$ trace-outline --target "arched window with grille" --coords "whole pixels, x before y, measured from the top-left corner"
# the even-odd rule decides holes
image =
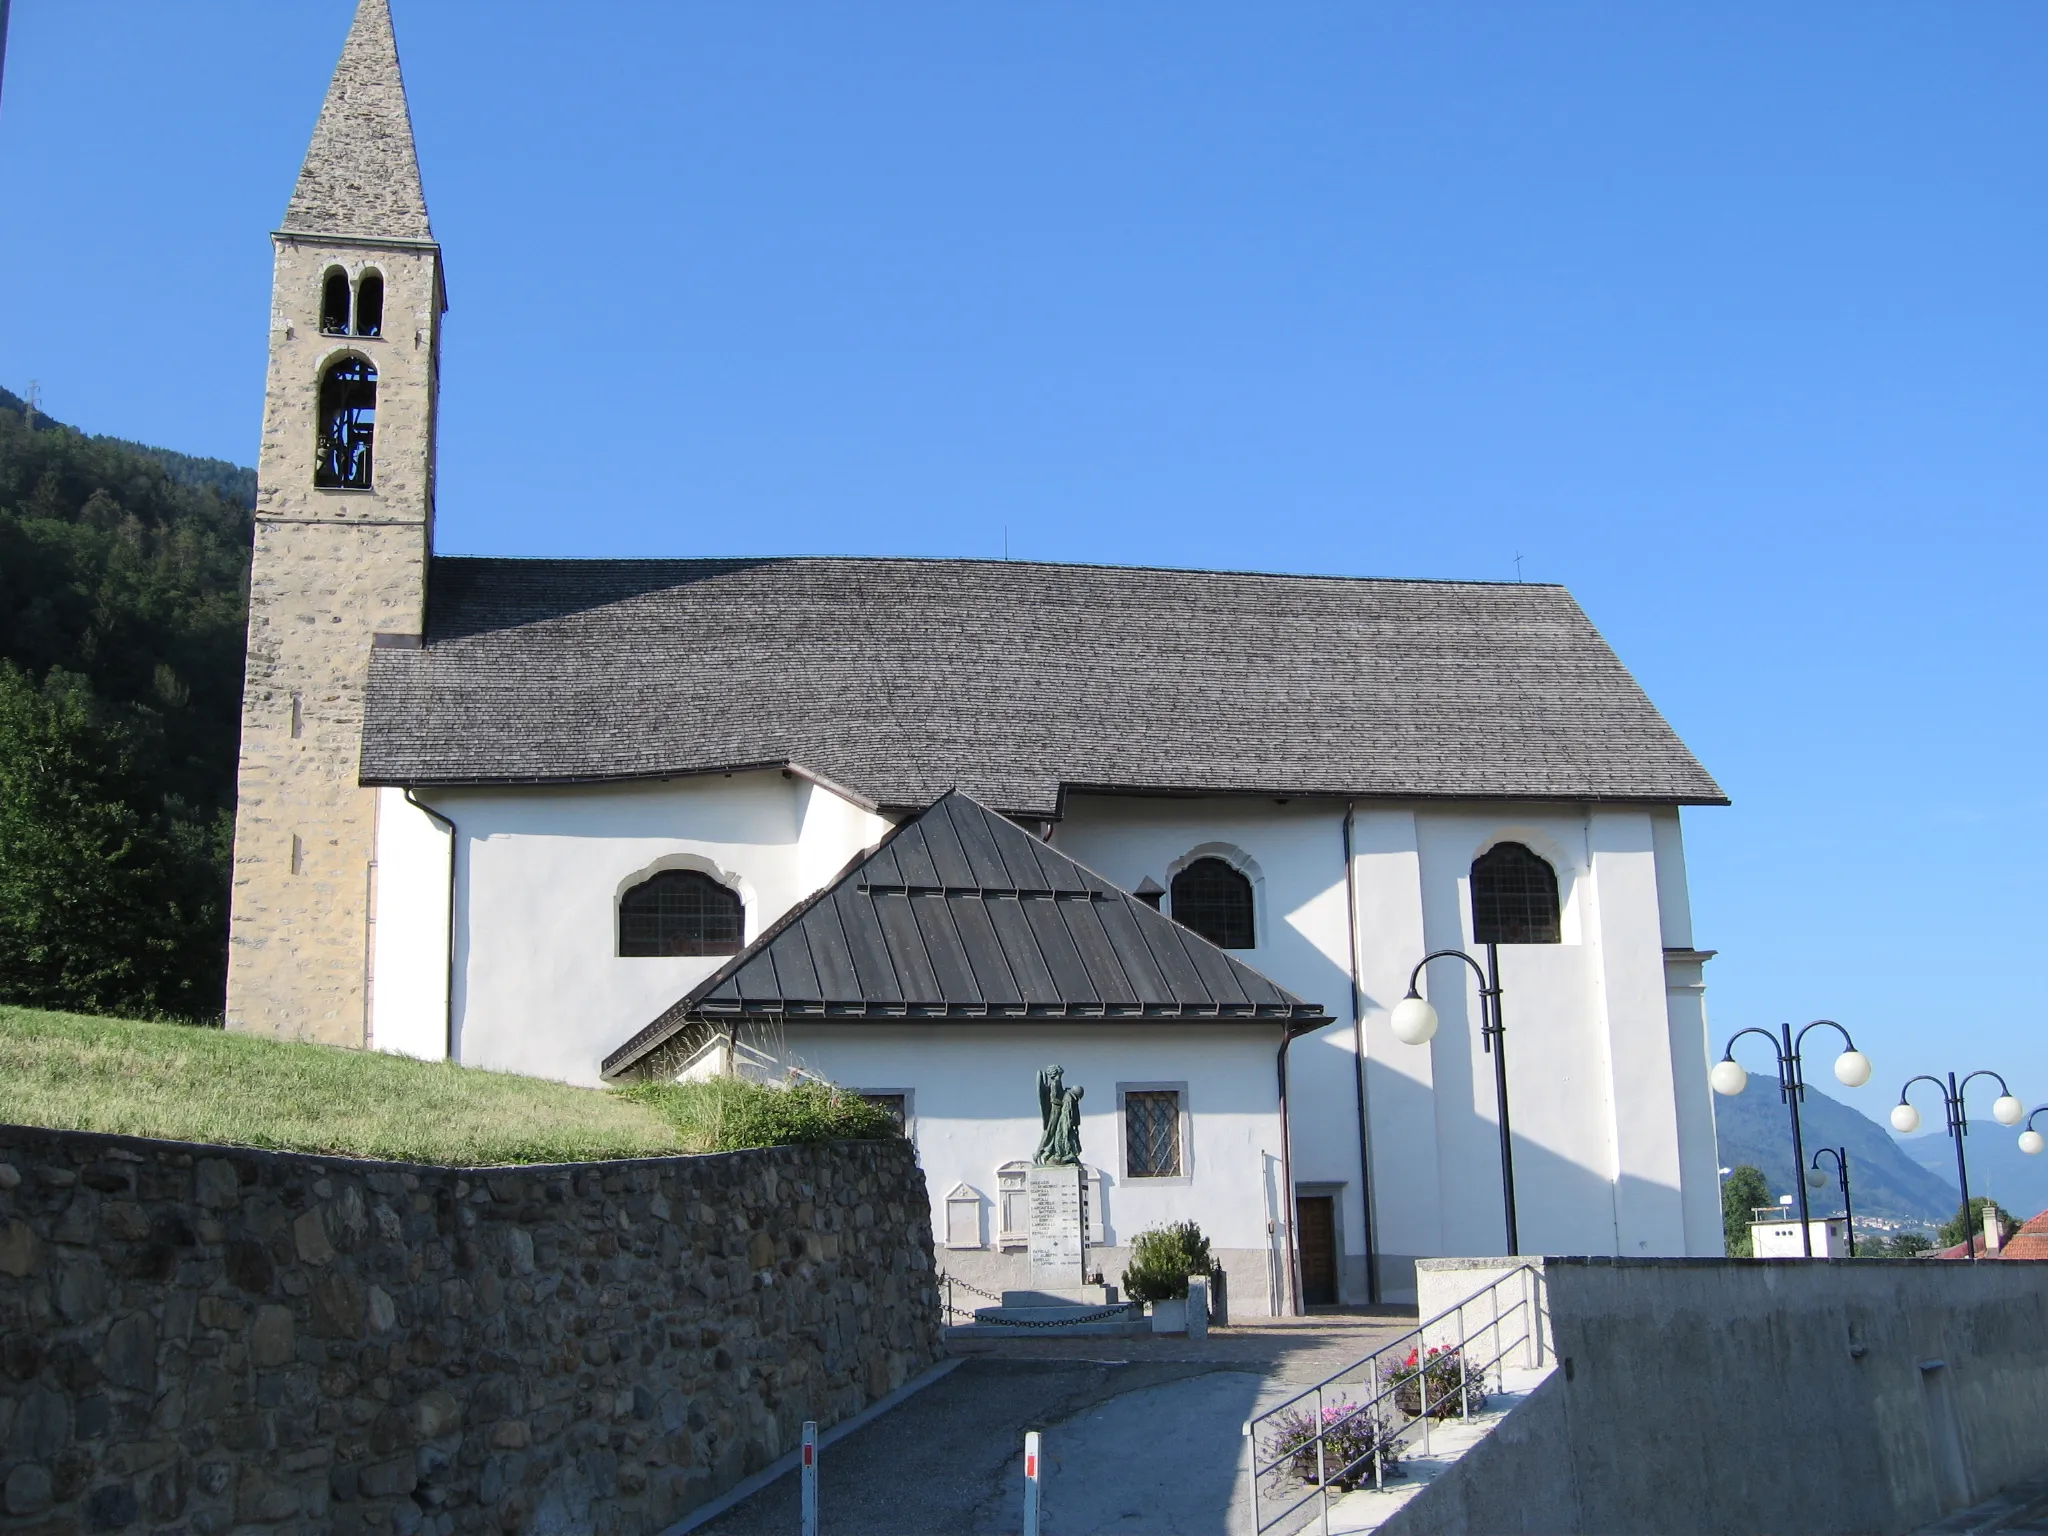
[[[360,278],[357,284],[353,333],[359,337],[380,337],[384,303],[384,281],[377,271],[368,271]]]
[[[373,447],[377,378],[376,369],[361,357],[344,357],[331,364],[323,375],[319,393],[319,433],[316,451],[315,483],[319,488],[370,489],[373,483]]]
[[[1471,866],[1471,888],[1475,942],[1489,944],[1553,944],[1561,942],[1559,887],[1552,865],[1521,843],[1503,842],[1486,851]]]
[[[1212,856],[1195,859],[1173,877],[1170,890],[1172,918],[1223,949],[1250,949],[1255,947],[1253,890],[1249,877],[1222,859]]]
[[[743,904],[737,892],[707,875],[693,870],[664,870],[624,892],[619,904],[618,953],[623,957],[732,955],[742,948],[744,920]]]
[[[343,335],[348,333],[350,321],[350,285],[346,273],[338,268],[328,270],[324,278],[321,310],[320,329],[324,334]]]

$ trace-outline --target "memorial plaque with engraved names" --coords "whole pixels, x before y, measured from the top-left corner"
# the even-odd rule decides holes
[[[1081,1169],[1071,1166],[1033,1167],[1027,1173],[1027,1197],[1029,1212],[1029,1257],[1033,1287],[1045,1290],[1075,1289],[1085,1284],[1086,1259],[1084,1210]]]

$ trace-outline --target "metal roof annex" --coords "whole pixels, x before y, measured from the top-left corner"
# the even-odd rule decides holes
[[[752,1022],[1079,1021],[1271,1022],[1298,1031],[1331,1022],[1326,1010],[1292,995],[1237,958],[1162,914],[957,789],[908,821],[816,895],[801,904],[603,1061],[603,1075],[617,1078],[691,1025]]]

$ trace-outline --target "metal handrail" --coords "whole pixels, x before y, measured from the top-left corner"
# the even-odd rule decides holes
[[[1522,1349],[1531,1369],[1543,1365],[1548,1296],[1541,1269],[1524,1263],[1463,1300],[1416,1325],[1351,1365],[1249,1418],[1244,1425],[1254,1532],[1266,1532],[1317,1498],[1322,1536],[1328,1536],[1331,1483],[1348,1478],[1369,1459],[1375,1488],[1383,1488],[1386,1452],[1418,1434],[1422,1452],[1429,1451],[1431,1422],[1449,1401],[1450,1391],[1432,1401],[1429,1350],[1456,1351],[1460,1370],[1455,1391],[1460,1419],[1470,1422],[1472,1393],[1481,1392],[1514,1350]],[[1316,1462],[1315,1486],[1269,1514],[1261,1511],[1260,1481],[1283,1473],[1312,1443]],[[1261,1463],[1260,1428],[1313,1399],[1315,1432],[1271,1452],[1271,1459]],[[1331,1468],[1332,1441],[1363,1416],[1376,1426],[1370,1450]],[[1325,1395],[1363,1370],[1374,1391],[1364,1402],[1344,1401],[1333,1411]],[[1403,1360],[1411,1343],[1417,1361],[1413,1375],[1386,1380],[1381,1364],[1390,1354]],[[1389,1430],[1388,1421],[1400,1412],[1398,1394],[1411,1383],[1417,1390],[1417,1412]],[[1493,1354],[1476,1361],[1470,1352],[1481,1336],[1491,1333]],[[1488,1314],[1468,1330],[1467,1311],[1484,1306]],[[1519,1319],[1518,1336],[1504,1342],[1502,1327]],[[1518,1292],[1503,1304],[1503,1290],[1514,1286]],[[1366,1389],[1357,1383],[1350,1394]]]

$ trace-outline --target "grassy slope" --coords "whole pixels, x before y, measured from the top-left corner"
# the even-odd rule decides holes
[[[604,1092],[533,1079],[375,1053],[271,1041],[214,1030],[0,1007],[0,1122],[459,1166],[606,1159],[699,1150],[658,1108]]]
[[[857,1098],[815,1083],[784,1089],[725,1079],[682,1086],[644,1083],[617,1093],[379,1053],[283,1042],[176,1024],[148,1023],[0,1006],[0,1122],[453,1166],[602,1160],[895,1135],[887,1115]]]

